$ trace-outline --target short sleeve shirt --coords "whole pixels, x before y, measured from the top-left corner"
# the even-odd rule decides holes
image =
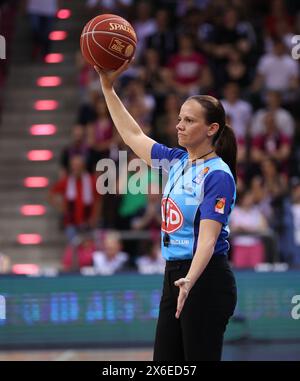
[[[189,165],[187,152],[177,148],[172,149],[156,142],[151,150],[152,165],[157,168],[161,167],[168,172],[168,181],[165,187],[161,205],[162,217],[162,230],[161,239],[163,257],[167,260],[176,260],[191,259],[195,253],[198,239],[200,220],[209,219],[220,222],[222,226],[214,251],[214,255],[226,255],[229,249],[228,237],[229,235],[228,218],[235,204],[236,190],[234,178],[227,164],[219,156],[204,161],[199,160]],[[170,237],[170,243],[167,247],[163,245],[163,238],[165,231]]]

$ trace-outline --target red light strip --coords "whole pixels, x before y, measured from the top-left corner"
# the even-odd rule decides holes
[[[60,53],[50,53],[52,54],[47,54],[44,59],[46,63],[59,63],[63,62],[64,58],[64,55]]]
[[[57,13],[57,18],[62,19],[67,19],[71,17],[71,11],[68,9],[60,9]]]
[[[17,237],[17,242],[23,245],[36,245],[41,243],[42,242],[42,238],[40,234],[19,234]]]
[[[32,150],[28,152],[27,155],[28,160],[33,161],[47,161],[52,159],[53,157],[53,152],[50,150]]]
[[[53,41],[61,41],[66,39],[68,34],[67,33],[66,31],[61,31],[61,30],[59,31],[52,31],[49,35],[49,39]]]
[[[46,212],[46,208],[42,205],[23,205],[20,209],[21,214],[25,216],[37,216],[44,215]]]
[[[37,80],[37,86],[42,87],[56,87],[60,85],[61,85],[62,81],[61,77],[57,76],[45,76],[43,77],[39,77]]]
[[[24,179],[24,186],[28,188],[40,188],[47,187],[49,183],[49,180],[45,177],[28,177]]]
[[[35,124],[30,127],[30,134],[39,136],[42,135],[46,136],[47,135],[53,135],[56,133],[57,129],[55,125],[51,124]]]
[[[39,111],[45,111],[54,110],[58,108],[58,102],[55,100],[39,100],[34,103],[34,108]]]

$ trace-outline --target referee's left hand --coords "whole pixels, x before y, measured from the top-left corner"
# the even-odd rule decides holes
[[[189,293],[190,289],[190,280],[186,278],[181,278],[173,283],[177,286],[179,287],[179,295],[177,301],[177,308],[175,316],[177,319],[179,318],[184,305]]]

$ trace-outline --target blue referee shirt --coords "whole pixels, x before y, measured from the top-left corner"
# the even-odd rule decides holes
[[[229,235],[228,218],[235,204],[236,190],[234,178],[227,164],[219,156],[204,161],[200,160],[192,164],[188,162],[188,152],[177,148],[172,149],[156,142],[152,147],[151,156],[153,168],[161,168],[168,173],[168,181],[165,187],[161,205],[162,217],[162,255],[167,260],[177,260],[192,259],[196,250],[200,223],[201,219],[209,219],[217,221],[223,225],[215,247],[214,255],[226,255],[229,249],[229,244],[227,240]],[[170,240],[168,247],[164,247],[163,240],[164,231],[169,234]]]

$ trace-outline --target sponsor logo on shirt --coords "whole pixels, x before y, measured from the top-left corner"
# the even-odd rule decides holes
[[[210,168],[209,167],[205,167],[203,171],[202,170],[203,175],[207,174]]]
[[[209,167],[205,167],[200,173],[193,181],[194,182],[198,184],[200,184],[203,179],[204,176],[208,173],[210,168]]]
[[[171,239],[170,242],[173,245],[189,245],[190,241],[191,240],[185,239],[181,239],[179,240],[175,239]]]
[[[172,233],[180,229],[183,224],[183,217],[182,213],[179,208],[174,201],[170,198],[168,198],[167,207],[166,211],[165,209],[166,205],[166,198],[164,198],[163,197],[161,206],[162,218],[162,231],[169,233]],[[166,222],[165,219],[165,212],[166,214]]]
[[[215,208],[215,212],[219,213],[220,214],[224,214],[225,206],[226,202],[226,198],[222,197],[224,198],[216,198]]]

